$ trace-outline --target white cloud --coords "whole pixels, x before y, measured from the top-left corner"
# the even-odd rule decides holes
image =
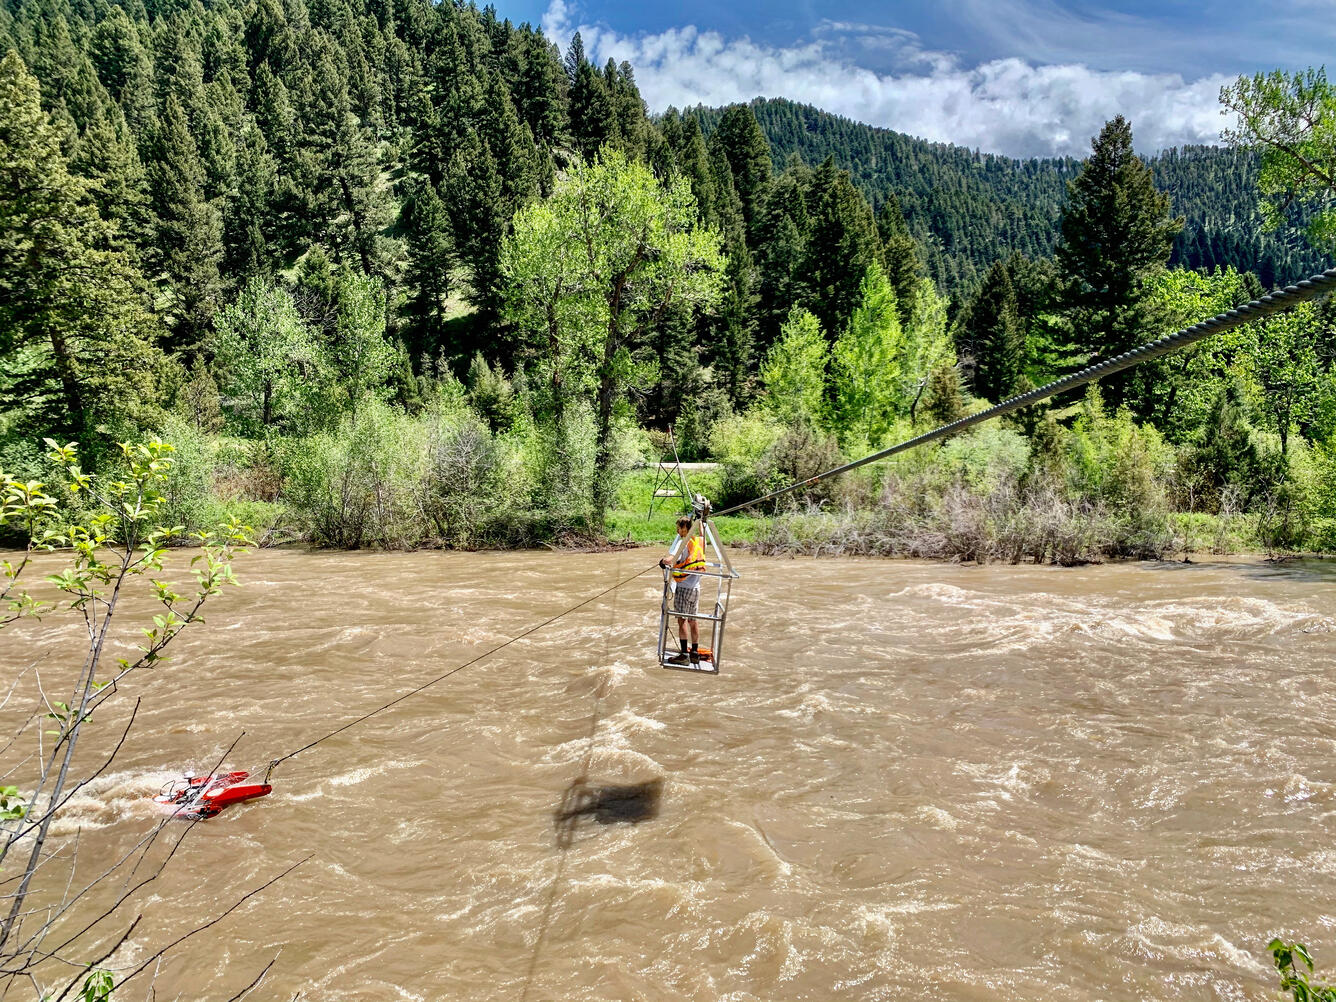
[[[564,46],[578,28],[589,57],[600,63],[610,58],[631,63],[644,98],[653,110],[702,104],[718,105],[761,97],[786,97],[861,121],[933,140],[1017,156],[1084,155],[1104,122],[1120,112],[1132,122],[1138,150],[1148,153],[1171,145],[1218,142],[1221,123],[1217,93],[1234,76],[1214,75],[1188,81],[1178,74],[1096,70],[1077,63],[1037,65],[1015,58],[989,60],[969,69],[949,54],[926,50],[912,33],[897,29],[829,21],[819,26],[812,41],[787,47],[774,47],[687,26],[652,34],[623,35],[605,26],[579,24],[575,10],[564,0],[552,0],[542,22],[547,36]],[[894,73],[879,73],[859,66],[847,56],[849,37],[858,35],[899,52]]]

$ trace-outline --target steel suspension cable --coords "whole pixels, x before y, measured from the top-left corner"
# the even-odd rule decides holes
[[[384,711],[467,668],[597,600],[607,594],[613,592],[651,570],[658,568],[656,564],[641,569],[634,574],[622,579],[593,595],[481,653],[435,678],[401,694],[392,700],[342,725],[301,747],[270,762],[265,780],[268,781],[275,767],[291,758]]]
[[[1336,288],[1336,267],[1171,334],[1160,338],[1023,394],[1012,397],[976,414],[959,419],[887,448],[743,503],[714,513],[715,517],[727,515],[918,446],[950,436],[979,423],[1014,412],[1065,391],[1091,383],[1149,360],[1175,352],[1205,339],[1318,297]]]

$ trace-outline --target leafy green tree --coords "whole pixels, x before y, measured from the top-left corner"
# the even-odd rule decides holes
[[[110,248],[112,237],[85,185],[70,173],[60,149],[61,136],[41,108],[39,87],[12,50],[0,62],[0,400],[6,413],[25,431],[88,437],[102,424],[121,430],[137,422],[153,420],[157,394],[153,378],[161,357],[155,346],[160,330],[144,306],[143,281],[122,252]]]
[[[1261,164],[1257,179],[1263,217],[1269,228],[1276,229],[1291,218],[1291,206],[1304,206],[1310,214],[1306,232],[1315,246],[1328,250],[1336,248],[1336,90],[1327,79],[1324,68],[1310,69],[1288,73],[1280,70],[1241,77],[1233,84],[1222,88],[1220,98],[1225,110],[1237,114],[1237,125],[1223,132],[1224,141],[1261,152]]]
[[[1170,440],[1180,444],[1190,440],[1214,406],[1224,383],[1238,380],[1238,367],[1245,363],[1257,333],[1251,325],[1219,334],[1164,358],[1141,365],[1136,375],[1139,398],[1152,404],[1148,417]],[[1163,316],[1166,330],[1180,330],[1253,299],[1247,276],[1227,267],[1208,274],[1174,268],[1159,275],[1154,284],[1155,310]]]
[[[1062,219],[1062,239],[1055,256],[1064,281],[1060,304],[1068,318],[1073,344],[1096,362],[1112,357],[1162,333],[1153,310],[1152,283],[1167,263],[1174,238],[1184,221],[1169,217],[1169,197],[1156,190],[1150,170],[1133,152],[1131,125],[1120,115],[1104,125],[1077,177],[1068,184],[1069,203]],[[1129,377],[1121,375],[1106,381],[1105,391],[1115,406],[1128,399]]]
[[[827,364],[829,345],[816,317],[808,311],[795,307],[782,329],[780,338],[771,348],[761,368],[761,380],[766,392],[760,403],[761,407],[783,424],[820,423],[823,415]]]
[[[961,328],[961,347],[971,360],[973,390],[979,396],[996,403],[1010,395],[1025,367],[1027,352],[1024,329],[1019,312],[1017,299],[1006,262],[998,260],[989,270],[977,295],[969,307]]]
[[[853,312],[846,330],[834,344],[831,364],[832,422],[847,452],[863,446],[876,447],[883,442],[897,416],[908,408],[902,380],[905,337],[901,326],[894,291],[876,260],[867,270],[860,285],[861,301]]]
[[[507,317],[520,329],[531,333],[554,354],[553,369],[568,369],[572,363],[591,367],[596,427],[595,484],[592,513],[598,526],[613,501],[614,415],[622,391],[634,372],[634,357],[670,305],[692,312],[710,307],[718,300],[724,265],[718,235],[701,228],[688,183],[680,178],[661,186],[648,169],[611,150],[591,164],[575,163],[547,200],[521,209],[502,253],[502,270],[510,286]]]
[[[1245,504],[1261,486],[1261,457],[1252,437],[1242,390],[1235,379],[1218,385],[1215,398],[1196,434],[1188,455],[1200,483],[1192,485],[1195,494],[1194,503],[1208,510],[1220,510],[1230,493]]]
[[[1311,420],[1320,399],[1319,388],[1325,370],[1331,363],[1330,355],[1324,360],[1319,354],[1319,350],[1336,348],[1336,331],[1321,322],[1321,315],[1311,302],[1302,304],[1261,321],[1247,359],[1247,375],[1257,386],[1257,409],[1279,435],[1282,455],[1287,455],[1290,435],[1296,425],[1303,426]]]
[[[52,986],[51,996],[79,991],[83,999],[106,999],[113,985],[111,976],[88,962],[94,952],[106,959],[104,933],[119,923],[122,928],[109,934],[123,942],[139,922],[124,915],[131,891],[94,904],[89,894],[113,874],[125,875],[131,859],[140,883],[160,875],[138,850],[99,863],[97,880],[77,879],[71,856],[50,847],[51,826],[73,793],[111,763],[98,755],[99,769],[85,767],[76,752],[93,719],[106,719],[132,673],[166,664],[166,652],[183,631],[203,621],[202,608],[236,579],[231,568],[234,555],[251,544],[248,528],[233,522],[197,536],[200,552],[191,562],[194,586],[181,589],[163,575],[167,548],[179,531],[162,524],[171,446],[159,441],[121,446],[118,463],[103,477],[83,471],[75,445],[57,446],[48,440],[65,489],[0,474],[0,526],[23,533],[26,552],[0,567],[0,628],[20,617],[68,615],[80,622],[88,644],[83,657],[75,657],[68,672],[44,667],[41,697],[48,712],[38,720],[36,748],[18,765],[16,786],[0,787],[0,859],[9,881],[0,922],[0,965],[12,976]],[[122,603],[138,586],[157,613],[143,630],[125,631]],[[25,590],[25,575],[36,569],[33,556],[50,552],[43,590],[56,598],[39,600]],[[56,914],[32,906],[37,899],[62,903]],[[139,848],[151,847],[162,828],[139,841]],[[135,974],[152,964],[165,950],[150,954]],[[28,740],[25,723],[12,740]],[[59,924],[60,915],[84,916]]]
[[[290,294],[265,279],[251,279],[234,301],[219,312],[210,345],[219,384],[227,409],[243,433],[262,436],[267,430],[281,425],[299,433],[316,423],[331,381],[330,364],[322,344],[303,321]]]
[[[386,323],[386,295],[379,279],[344,268],[338,274],[337,307],[332,327],[327,329],[323,354],[348,411],[355,414],[359,402],[365,394],[382,395],[395,363],[395,350],[385,339]]]

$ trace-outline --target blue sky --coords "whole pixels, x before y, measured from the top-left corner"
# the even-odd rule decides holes
[[[1188,143],[1215,142],[1225,121],[1219,113],[1218,89],[1242,73],[1320,65],[1336,50],[1336,0],[1276,0],[1269,4],[1212,0],[1121,0],[1101,4],[1053,0],[906,0],[896,3],[850,0],[837,6],[797,0],[617,4],[602,0],[501,0],[498,12],[514,20],[541,24],[562,48],[578,28],[592,57],[629,60],[651,109],[779,95],[814,104],[849,117],[928,138],[1019,156],[1084,153],[1104,120],[1120,112],[1131,120],[1142,152]]]

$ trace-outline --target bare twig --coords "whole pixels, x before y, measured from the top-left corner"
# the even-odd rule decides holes
[[[252,992],[260,983],[277,961],[281,951],[281,949],[268,964],[263,969],[255,979],[238,993],[226,1001],[228,1002],[239,1002]]]
[[[156,952],[124,978],[117,982],[114,987],[118,988],[130,981],[152,963],[172,949],[199,933],[211,927],[236,910],[249,899],[265,890],[285,877],[314,856],[313,852],[263,884],[258,886],[245,894],[226,910],[208,922],[190,931]],[[60,1002],[62,995],[55,1002]]]

